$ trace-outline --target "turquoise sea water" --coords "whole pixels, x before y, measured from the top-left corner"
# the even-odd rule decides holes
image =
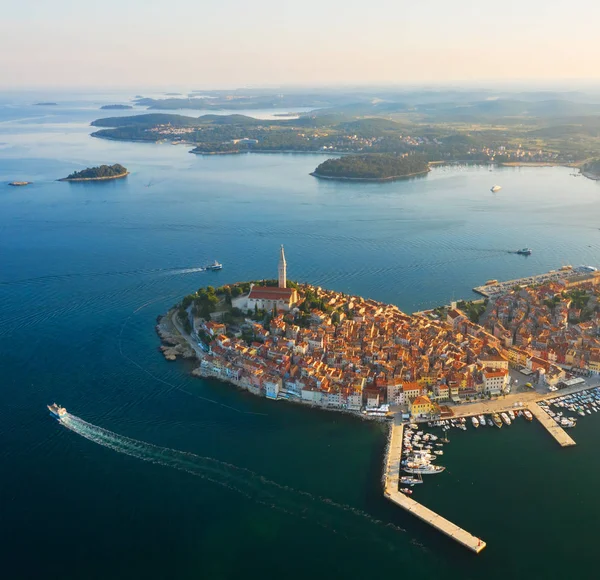
[[[456,433],[442,460],[448,469],[415,492],[415,498],[489,542],[483,554],[475,556],[383,500],[380,483],[385,428],[347,417],[259,399],[218,383],[190,378],[186,363],[166,363],[157,350],[154,319],[183,295],[200,286],[275,275],[279,244],[285,244],[290,278],[392,302],[409,311],[472,296],[470,289],[490,278],[509,279],[568,264],[600,264],[600,185],[561,168],[440,167],[423,178],[384,184],[353,184],[318,181],[307,174],[326,156],[285,154],[197,157],[181,146],[119,143],[89,138],[91,119],[130,112],[97,110],[100,104],[122,101],[122,95],[4,95],[0,96],[0,450],[0,501],[3,571],[10,578],[209,578],[266,577],[367,578],[379,573],[436,578],[557,578],[574,573],[583,578],[596,577],[596,523],[600,517],[600,463],[596,459],[600,420],[593,416],[581,421],[574,433],[577,448],[561,450],[539,425],[518,422],[509,428]],[[58,183],[56,179],[87,165],[121,162],[133,173],[125,180],[94,184]],[[45,405],[56,400],[81,419],[71,431],[47,417]],[[214,258],[226,264],[219,274],[193,271]],[[529,258],[509,253],[526,245],[535,250]],[[11,180],[32,180],[26,189],[6,186]],[[31,106],[40,100],[57,100],[58,108]],[[496,183],[504,187],[495,195],[488,190]]]

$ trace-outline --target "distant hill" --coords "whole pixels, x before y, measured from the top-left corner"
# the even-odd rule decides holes
[[[130,105],[118,104],[111,104],[109,105],[104,105],[100,107],[100,109],[105,110],[125,110],[134,108]]]

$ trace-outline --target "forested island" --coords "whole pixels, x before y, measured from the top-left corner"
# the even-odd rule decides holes
[[[74,172],[69,175],[65,178],[60,179],[59,181],[81,181],[104,180],[122,178],[129,174],[128,170],[120,164],[116,164],[112,165],[102,165],[95,167],[87,168],[83,170]]]
[[[100,109],[105,110],[124,110],[133,109],[133,106],[129,105],[119,104],[111,104],[107,105],[104,105],[100,107]]]
[[[368,180],[372,181],[391,180],[424,174],[430,170],[427,160],[421,155],[415,155],[379,154],[373,153],[360,155],[348,155],[337,158],[329,159],[320,164],[311,175],[321,178],[345,180]]]
[[[595,159],[584,163],[581,167],[581,172],[584,176],[594,180],[600,180],[600,159]]]

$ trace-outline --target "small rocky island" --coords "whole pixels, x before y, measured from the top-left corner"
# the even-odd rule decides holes
[[[105,180],[123,178],[129,174],[128,170],[123,166],[119,164],[115,164],[113,165],[103,165],[86,169],[72,173],[65,178],[59,179],[59,181],[69,181],[73,182]]]
[[[319,165],[311,175],[319,178],[341,180],[374,181],[382,181],[393,180],[425,174],[430,171],[429,165],[426,159],[421,155],[377,154],[372,154],[349,155],[327,160]]]
[[[108,105],[104,105],[100,107],[100,109],[105,110],[126,110],[131,109],[134,107],[130,105],[120,104],[110,104]]]

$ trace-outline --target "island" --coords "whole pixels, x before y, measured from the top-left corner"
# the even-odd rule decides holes
[[[133,106],[129,105],[121,104],[111,104],[107,105],[104,105],[100,107],[100,109],[105,110],[124,110],[133,109]]]
[[[60,179],[57,181],[68,181],[73,182],[106,180],[122,178],[129,174],[128,170],[123,166],[119,164],[112,165],[102,165],[95,167],[87,168],[83,170],[74,172],[69,175],[65,178]]]
[[[39,103],[34,103],[34,106],[56,106],[59,104],[55,102],[37,102]]]
[[[337,158],[329,159],[320,164],[311,174],[319,178],[341,180],[368,181],[387,181],[421,175],[430,171],[429,164],[423,156],[415,154],[380,154],[373,153],[358,155],[348,155]]]
[[[600,159],[593,159],[583,164],[580,168],[581,174],[590,179],[595,180],[600,180]]]
[[[9,183],[10,186],[16,186],[14,187],[25,186],[31,184],[31,182],[27,181],[14,181]]]

